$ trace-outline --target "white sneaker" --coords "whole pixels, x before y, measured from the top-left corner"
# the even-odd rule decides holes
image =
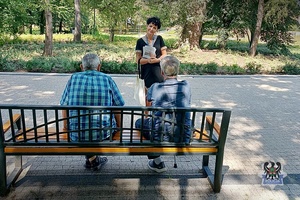
[[[150,160],[148,163],[148,165],[149,169],[150,169],[158,173],[161,173],[167,171],[167,167],[165,166],[164,162],[161,162],[161,163],[157,165],[153,160]]]

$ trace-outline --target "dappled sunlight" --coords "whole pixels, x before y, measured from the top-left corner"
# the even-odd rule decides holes
[[[294,134],[292,139],[291,140],[296,143],[300,144],[300,133],[298,130],[298,133]],[[298,125],[298,127],[299,127],[299,126]]]
[[[163,191],[170,191],[170,190],[172,191],[172,195],[177,196],[181,195],[179,193],[180,184],[179,179],[174,179],[170,178],[168,179],[160,179],[158,185],[157,184],[157,189],[161,191],[160,193],[166,193]],[[175,186],[177,187],[175,190]]]
[[[42,80],[44,78],[42,77],[36,77],[31,80]]]
[[[121,189],[125,190],[130,193],[137,193],[138,189],[139,191],[140,183],[140,178],[133,178],[129,179],[113,179],[112,182],[113,186],[119,188],[123,188]]]
[[[54,96],[55,95],[55,91],[37,91],[37,92],[33,94],[36,96],[41,97],[50,96]]]
[[[239,88],[243,88],[243,86],[239,84],[236,84],[235,87]]]
[[[239,135],[241,136],[247,133],[255,132],[263,128],[258,124],[258,123],[253,120],[249,118],[244,117],[241,117],[237,118],[233,119],[235,120],[231,120],[230,130],[230,134],[233,135]]]
[[[202,106],[201,107],[205,108],[209,108],[214,107],[214,102],[210,101],[200,101]]]
[[[259,89],[266,90],[270,91],[283,92],[289,91],[289,89],[276,87],[269,85],[262,84],[264,85],[256,85]]]
[[[28,88],[28,86],[27,86],[21,85],[23,86],[11,86],[10,89],[17,90],[22,90]]]
[[[230,144],[227,143],[227,147],[225,151],[225,158],[224,163],[226,164],[229,159],[228,164],[230,168],[228,173],[230,174],[234,173],[237,174],[252,174],[256,172],[254,171],[260,171],[261,169],[261,164],[265,162],[266,160],[266,156],[263,151],[263,144],[259,139],[255,139],[251,138],[252,139],[239,138],[241,139],[235,139],[230,141]],[[247,158],[246,160],[244,159]]]
[[[292,138],[292,142],[294,142],[300,144],[300,139],[298,138],[294,138],[293,140]]]
[[[233,108],[238,105],[235,102],[222,99],[220,99],[217,103],[216,105],[216,101],[201,101],[200,99],[200,105],[202,105],[201,107],[205,108],[220,107],[232,109]]]
[[[13,102],[14,100],[15,99],[8,98],[6,99],[4,99],[3,102]]]
[[[241,138],[243,139],[238,139],[234,140],[234,146],[235,146],[234,150],[236,150],[236,148],[238,148],[245,149],[245,153],[248,152],[250,151],[248,151],[249,149],[252,153],[256,151],[260,152],[263,146],[262,142],[258,139],[252,139],[254,138],[249,139]]]
[[[137,84],[136,83],[131,81],[126,81],[128,82],[122,83],[122,86],[126,86],[133,87]]]
[[[293,82],[289,81],[285,81],[281,80],[277,77],[266,77],[262,76],[264,77],[253,77],[253,79],[262,80],[260,81],[266,82],[270,82],[271,81],[281,83],[287,83],[288,84]]]
[[[227,108],[231,108],[231,109],[235,107],[236,105],[237,107],[237,104],[231,101],[224,100],[220,100],[221,107],[222,106]]]

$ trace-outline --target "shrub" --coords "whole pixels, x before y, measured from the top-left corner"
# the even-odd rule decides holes
[[[179,41],[178,43],[177,39],[167,38],[169,39],[164,39],[165,45],[170,49],[177,49],[179,46]]]
[[[299,68],[300,62],[299,64],[293,63],[288,63],[283,66],[281,72],[282,70],[282,74],[283,73],[291,75],[299,75],[300,73],[300,66]]]
[[[28,72],[51,72],[51,71],[53,64],[53,63],[49,61],[52,60],[46,57],[33,57],[32,59],[27,61],[25,68]]]
[[[133,63],[128,61],[124,61],[120,63],[115,61],[103,61],[102,64],[101,71],[105,73],[112,74],[110,73],[119,74],[132,74],[136,73],[136,69],[137,69],[136,63]]]
[[[182,63],[180,66],[179,73],[185,75],[199,75],[203,74],[203,70],[202,65],[193,63]]]
[[[251,63],[247,63],[245,67],[245,69],[246,73],[251,74],[257,74],[261,73],[262,65],[258,64],[254,62],[249,62]]]
[[[245,69],[242,68],[236,64],[228,66],[223,66],[225,67],[228,74],[235,74],[233,75],[241,74],[245,73]]]
[[[9,72],[21,70],[23,69],[26,63],[24,60],[16,60],[18,59],[12,60],[7,57],[9,56],[6,56],[0,55],[0,71],[7,72]]]
[[[219,67],[217,63],[211,62],[210,63],[204,64],[203,67],[203,71],[204,73],[213,74],[217,74],[218,68]]]

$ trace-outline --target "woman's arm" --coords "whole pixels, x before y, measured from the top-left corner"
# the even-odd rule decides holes
[[[160,59],[158,58],[142,58],[142,57],[140,52],[136,52],[136,63],[138,63],[139,58],[140,60],[140,64],[142,65],[150,63],[151,64],[155,63],[159,63],[160,61]]]

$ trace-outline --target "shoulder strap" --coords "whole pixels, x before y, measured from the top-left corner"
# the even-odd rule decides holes
[[[141,77],[141,66],[140,62],[141,58],[138,59],[138,65],[137,63],[138,67],[137,65],[138,71],[138,75],[140,79]]]

